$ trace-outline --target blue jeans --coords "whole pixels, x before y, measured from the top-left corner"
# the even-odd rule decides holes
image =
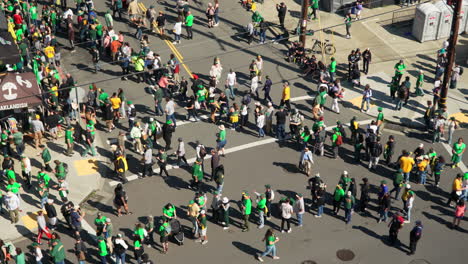
[[[303,222],[303,215],[304,214],[300,213],[295,214],[297,215],[297,219],[299,227],[300,226],[302,226]]]
[[[276,249],[275,245],[268,245],[270,246],[266,246],[266,250],[261,255],[261,257],[268,256],[266,255],[271,254],[273,257],[276,256]]]
[[[265,135],[263,128],[258,128],[259,137],[264,137]]]
[[[276,130],[277,138],[279,139],[283,139],[285,136],[285,125],[283,124],[277,124]]]
[[[403,173],[404,179],[405,177],[405,182],[409,182],[410,177],[410,173],[412,172],[406,172],[408,173]]]
[[[41,208],[44,208],[44,205],[47,203],[48,197],[45,197],[41,198],[40,202]]]
[[[335,74],[337,73],[333,72],[330,72],[329,70],[330,80],[332,82],[336,81],[335,80]]]
[[[263,227],[264,225],[264,212],[263,210],[259,210],[259,226]]]
[[[101,263],[103,264],[107,264],[107,256],[100,256]]]
[[[166,123],[168,120],[172,120],[173,124],[174,122],[174,127],[176,127],[176,119],[174,114],[170,114],[169,116],[167,113],[166,118]]]
[[[369,110],[370,106],[370,97],[367,97],[363,99],[361,106],[361,110],[367,111]],[[366,109],[364,110],[364,106],[366,106]]]
[[[157,101],[159,102],[155,103],[155,109],[156,115],[161,115],[165,112],[164,111],[161,105],[161,102]]]
[[[260,42],[262,43],[266,41],[266,31],[260,31]]]
[[[123,253],[119,255],[116,254],[116,264],[125,264],[126,254],[127,253]]]
[[[24,152],[25,147],[24,143],[23,143],[16,145],[16,150],[19,156],[21,156]]]
[[[225,184],[221,184],[217,186],[217,191],[221,194],[223,190],[223,185]]]
[[[230,96],[229,94],[225,94],[228,96],[232,99],[236,98],[235,97],[234,87],[232,85],[228,85],[227,89],[225,90],[230,92]]]
[[[404,100],[404,99],[397,98],[399,99],[397,99],[397,103],[395,109],[396,110],[401,110]]]
[[[56,262],[54,263],[56,264],[65,264],[65,261],[58,261]]]
[[[386,210],[380,210],[380,220],[384,221],[385,222],[387,221],[388,217],[388,211]]]
[[[175,41],[180,41],[180,34],[174,34],[174,37]]]
[[[426,175],[427,177],[426,171],[421,171],[417,172],[419,173],[419,178],[421,179],[419,179],[421,184],[426,184]]]
[[[349,224],[351,221],[352,213],[351,215],[352,209],[348,209],[346,208],[344,209],[345,211],[345,220],[346,224]]]
[[[320,205],[319,207],[318,205],[318,209],[317,216],[321,216],[323,213],[323,211],[324,205]]]

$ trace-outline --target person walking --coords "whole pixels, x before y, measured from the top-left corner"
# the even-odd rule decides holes
[[[159,228],[160,242],[162,246],[161,253],[163,254],[167,254],[169,243],[168,241],[170,233],[171,233],[171,228],[169,224],[169,219],[166,217],[162,217]]]
[[[165,142],[165,150],[167,151],[171,149],[172,134],[175,132],[175,128],[172,120],[167,120],[165,124],[162,127],[162,135]]]
[[[303,196],[301,193],[297,193],[299,194],[296,194],[296,199],[295,208],[294,210],[296,214],[297,218],[297,225],[298,227],[302,227],[303,225],[303,218],[305,211],[305,205]]]
[[[18,195],[15,195],[13,192],[9,191],[4,199],[3,202],[5,205],[7,211],[9,212],[10,220],[12,224],[16,224],[19,220],[20,202]]]
[[[382,221],[386,223],[388,218],[388,213],[390,209],[391,205],[390,193],[388,192],[386,192],[379,201],[379,218],[378,223],[382,222]]]
[[[166,177],[170,177],[166,168],[167,164],[168,156],[164,148],[160,148],[162,149],[159,149],[159,152],[156,158],[157,159],[160,171],[159,173],[161,177],[162,175],[163,177],[163,171],[166,175]]]
[[[409,248],[410,252],[408,252],[408,255],[414,255],[416,251],[417,244],[420,239],[422,235],[423,226],[421,221],[419,220],[418,219],[415,223],[415,225],[411,231],[410,232],[410,239]]]
[[[399,165],[405,178],[405,182],[409,182],[410,178],[410,174],[412,170],[415,163],[414,159],[411,157],[410,156],[409,152],[405,150],[403,150],[403,154],[402,155],[399,159]]]
[[[456,201],[455,202],[459,201],[461,194],[462,196],[463,186],[463,180],[462,182],[463,175],[460,173],[458,173],[453,181],[452,185],[452,189],[446,204],[447,205],[451,207],[452,207],[452,201]]]
[[[222,216],[223,231],[229,229],[230,221],[229,213],[230,209],[230,202],[228,198],[227,197],[223,197],[223,198],[220,205],[220,209]]]
[[[78,262],[78,264],[85,264],[87,248],[86,247],[84,241],[83,242],[80,236],[79,236],[75,238],[74,253],[77,258]]]
[[[377,137],[377,141],[375,142],[371,142],[369,150],[370,161],[368,166],[369,170],[376,170],[377,167],[379,162],[380,156],[382,154],[383,150],[382,144],[380,142],[380,137]]]
[[[355,199],[351,191],[348,191],[346,195],[343,200],[345,213],[345,220],[346,224],[349,224],[351,221],[352,216],[354,209],[355,203]]]
[[[261,240],[266,242],[266,250],[259,256],[257,256],[257,259],[261,262],[265,261],[261,258],[270,254],[274,260],[277,260],[281,258],[276,255],[276,244],[279,240],[280,239],[276,236],[275,236],[273,228],[269,228],[266,232],[264,238]]]
[[[336,216],[340,210],[341,204],[345,195],[345,192],[340,184],[338,184],[335,189],[333,197],[333,212]]]
[[[138,178],[145,178],[146,176],[150,177],[153,176],[153,167],[152,169],[153,161],[152,148],[151,148],[146,145],[144,147],[145,150],[144,153],[142,160],[141,160],[143,164],[142,173],[141,177]]]
[[[36,241],[37,243],[42,244],[41,241],[43,235],[44,233],[49,240],[52,236],[52,235],[48,227],[46,222],[45,217],[42,210],[37,212],[37,217],[36,219],[38,227],[38,233]]]
[[[217,134],[217,141],[216,139],[217,144],[216,151],[217,151],[219,155],[225,156],[225,146],[227,143],[226,134],[226,130],[224,125],[219,125],[221,126],[218,126],[219,131]]]
[[[372,61],[372,53],[368,47],[362,54],[363,62],[363,72],[366,74],[368,74],[369,69],[369,65]]]
[[[453,229],[459,227],[461,219],[463,219],[464,215],[465,215],[466,209],[465,201],[462,199],[460,199],[457,203],[457,205],[455,209],[453,223],[452,221],[451,229]]]
[[[362,95],[361,112],[369,112],[371,105],[371,101],[373,93],[371,88],[369,84],[366,84],[366,85],[362,94]]]
[[[198,204],[193,200],[192,199],[189,203],[187,210],[187,215],[192,224],[192,233],[194,237],[198,234],[198,224],[197,220],[200,210],[200,208]]]
[[[291,227],[290,226],[290,222],[292,215],[294,211],[292,205],[289,203],[291,202],[289,198],[287,198],[280,204],[281,218],[281,231],[282,233],[286,232],[291,233],[292,231]],[[287,228],[288,229],[284,229],[284,225],[286,222]]]
[[[101,263],[102,264],[107,264],[107,259],[108,253],[107,249],[106,242],[103,236],[98,236],[97,238],[98,244],[98,248],[99,256]]]
[[[201,181],[203,180],[204,174],[202,167],[202,162],[201,158],[197,158],[192,167],[192,181],[189,187],[190,188],[194,190],[199,191],[201,187]]]
[[[176,153],[177,157],[177,164],[178,166],[182,166],[182,161],[186,163],[187,165],[189,164],[185,156],[186,153],[185,148],[185,144],[182,138],[180,136],[178,139],[178,145]]]
[[[249,230],[249,220],[252,208],[252,201],[248,193],[249,192],[244,191],[242,194],[241,206],[240,206],[243,217],[243,227],[242,232],[248,232]]]
[[[185,19],[185,23],[187,35],[187,39],[193,39],[193,35],[192,28],[194,20],[194,16],[192,15],[191,11],[188,11]]]
[[[113,243],[114,245],[115,263],[118,264],[125,264],[126,262],[126,250],[128,249],[128,245],[126,242],[123,238],[122,234],[119,233],[115,238]]]
[[[60,240],[61,239],[52,239],[50,249],[51,247],[50,255],[52,258],[55,264],[65,264],[66,255],[65,250],[65,248],[63,244]]]
[[[466,149],[466,144],[464,143],[464,139],[460,137],[457,141],[457,142],[453,144],[452,149],[452,157],[451,159],[452,163],[451,167],[453,168],[457,168],[458,167],[460,162],[461,162],[462,156],[464,153]]]
[[[205,210],[201,210],[197,220],[199,227],[199,231],[200,239],[196,240],[196,242],[201,242],[202,245],[204,245],[208,243],[207,232],[207,218],[205,212]]]
[[[46,211],[49,222],[50,229],[52,230],[52,231],[56,229],[57,221],[57,213],[53,203],[54,200],[50,199],[48,199],[47,202],[44,207],[45,211]]]
[[[45,130],[43,122],[40,120],[40,116],[38,115],[36,115],[34,120],[32,121],[31,122],[32,131],[34,132],[34,143],[36,150],[41,144],[42,146],[42,141],[43,133],[45,133]]]
[[[291,90],[289,84],[289,82],[285,81],[283,84],[283,88],[282,95],[280,103],[280,107],[286,105],[288,111],[292,109],[290,104]]]
[[[333,153],[333,158],[336,159],[339,157],[339,149],[340,147],[343,143],[343,138],[339,128],[337,127],[336,126],[333,130],[333,133],[331,137]]]
[[[398,241],[398,234],[399,232],[402,228],[404,223],[404,219],[403,218],[400,214],[399,212],[396,212],[393,217],[391,222],[388,224],[389,230],[389,241],[392,246],[394,246]]]
[[[126,210],[125,211],[125,214],[133,214],[129,211],[128,202],[128,198],[126,192],[123,188],[123,184],[119,183],[114,190],[114,198],[113,203],[117,210],[117,215],[119,218],[122,214],[122,209]]]
[[[348,13],[345,18],[344,21],[346,28],[346,38],[349,39],[351,38],[351,33],[350,31],[352,23],[352,18],[350,13]]]

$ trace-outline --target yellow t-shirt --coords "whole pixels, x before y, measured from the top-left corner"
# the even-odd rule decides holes
[[[113,110],[114,109],[116,109],[120,108],[121,103],[121,99],[117,97],[113,98],[115,97],[113,97],[109,99],[112,105]]]
[[[44,48],[44,52],[47,57],[49,58],[53,58],[55,54],[55,50],[53,46],[46,46],[48,47]]]
[[[414,164],[415,163],[413,158],[409,157],[401,157],[400,160],[400,168],[402,169],[403,173],[407,173],[410,172]]]
[[[284,87],[282,97],[283,100],[289,100],[290,98],[290,88],[291,87],[288,86]]]
[[[460,191],[462,188],[462,181],[461,179],[457,179],[457,178],[453,181],[452,190],[455,191]]]
[[[52,88],[51,86],[51,93],[57,97],[58,97],[58,87],[57,86],[53,86]]]
[[[419,172],[420,171],[425,171],[426,168],[428,164],[428,161],[425,160],[421,161],[418,165]]]

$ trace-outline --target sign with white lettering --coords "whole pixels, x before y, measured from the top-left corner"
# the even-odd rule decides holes
[[[42,103],[41,96],[41,90],[38,85],[35,77],[34,73],[29,72],[20,74],[18,73],[11,73],[1,76],[0,77],[0,111],[20,108],[31,107],[38,105]]]

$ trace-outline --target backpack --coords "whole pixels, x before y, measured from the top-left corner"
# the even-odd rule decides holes
[[[343,144],[343,139],[341,135],[338,135],[336,141],[336,145],[339,146]]]
[[[373,143],[377,142],[377,135],[376,135],[372,133],[370,133],[368,137],[368,141],[369,143]]]

